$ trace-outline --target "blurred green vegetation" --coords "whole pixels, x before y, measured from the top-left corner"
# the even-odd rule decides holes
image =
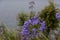
[[[46,22],[46,26],[47,26],[45,30],[46,32],[45,31],[47,37],[48,33],[49,35],[50,30],[54,30],[55,28],[59,27],[58,23],[59,21],[55,18],[57,17],[55,17],[57,12],[58,12],[55,7],[54,3],[50,2],[50,5],[45,7],[40,13],[40,18],[43,20],[41,21],[45,20]]]

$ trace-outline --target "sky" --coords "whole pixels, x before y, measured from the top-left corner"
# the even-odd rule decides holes
[[[33,1],[31,0],[0,0],[0,24],[2,22],[6,24],[9,28],[13,28],[17,26],[16,23],[16,16],[18,13],[23,11],[28,12],[30,11],[29,6],[30,6],[29,3],[31,1]],[[34,11],[38,11],[42,9],[47,5],[48,5],[48,1],[46,0],[33,0],[34,1],[35,3],[34,7]],[[53,1],[57,4],[60,4],[60,0],[55,0]],[[60,6],[56,6],[59,8],[60,8]]]

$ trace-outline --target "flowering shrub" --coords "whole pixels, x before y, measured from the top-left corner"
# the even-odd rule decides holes
[[[39,17],[34,16],[29,19],[28,20],[24,22],[21,33],[22,35],[22,40],[29,40],[30,37],[31,39],[32,40],[32,39],[37,40],[36,37],[37,36],[38,38],[39,32],[40,34],[42,30],[43,34],[45,34],[45,36],[43,37],[47,38],[46,37],[49,38],[48,37],[50,30],[53,30],[57,28],[58,27],[60,26],[58,25],[60,18],[60,14],[56,12],[58,11],[55,10],[54,4],[52,2],[50,5],[45,8],[45,9],[41,11]],[[48,39],[45,39],[47,40],[48,40]],[[29,38],[28,39],[28,37],[29,37]]]
[[[27,40],[26,37],[27,36],[35,37],[37,34],[38,33],[37,30],[39,30],[43,31],[43,30],[45,27],[45,21],[41,22],[40,23],[40,18],[38,18],[35,16],[30,19],[26,21],[25,22],[22,28],[22,32],[21,30],[22,34],[22,40],[26,40],[25,39]],[[38,28],[37,28],[33,25],[37,25],[38,26],[37,24],[39,24],[39,26]],[[28,30],[30,29],[30,25],[32,25],[32,30]],[[40,24],[41,24],[41,25],[40,26]],[[33,26],[34,26],[34,27],[33,28]],[[32,31],[32,32],[31,33],[31,31]]]
[[[39,32],[37,32],[37,30],[40,31],[43,31],[44,28],[46,28],[45,21],[42,21],[41,23],[40,18],[38,18],[35,16],[30,19],[24,22],[24,25],[23,25],[21,33],[22,33],[22,40],[28,40],[27,37],[28,36],[30,36],[30,38],[34,38],[37,34],[38,35]],[[60,17],[59,13],[56,13],[56,18],[59,19],[60,19]],[[29,30],[31,26],[29,25],[32,25],[32,29],[30,30]],[[36,24],[38,27],[39,28],[36,28]]]

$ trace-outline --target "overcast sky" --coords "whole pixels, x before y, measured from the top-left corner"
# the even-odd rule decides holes
[[[28,9],[29,5],[29,2],[33,0],[0,0],[0,23],[2,21],[7,24],[8,27],[9,25],[9,28],[16,26],[16,15],[20,12],[22,11],[29,12],[29,7]],[[35,2],[35,6],[34,4],[35,8],[34,11],[38,11],[42,9],[47,5],[48,5],[48,1],[46,0],[34,0]],[[58,4],[60,4],[60,1],[58,0],[53,1]],[[59,8],[60,8],[60,7],[59,6]]]

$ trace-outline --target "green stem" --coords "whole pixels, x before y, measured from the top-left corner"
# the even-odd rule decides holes
[[[42,36],[47,40],[49,39],[41,32]]]

